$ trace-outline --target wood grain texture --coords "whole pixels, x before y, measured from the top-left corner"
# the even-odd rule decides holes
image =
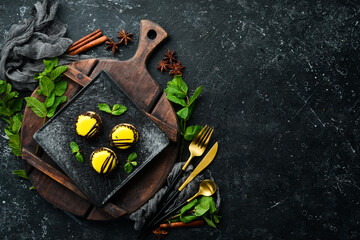
[[[42,196],[55,206],[76,215],[80,215],[92,220],[109,220],[118,218],[127,213],[132,213],[145,203],[158,191],[165,181],[168,174],[174,165],[179,147],[177,143],[178,126],[176,120],[176,114],[167,99],[163,96],[159,86],[152,78],[146,69],[146,61],[155,47],[167,37],[167,33],[158,25],[147,20],[142,20],[141,24],[139,45],[134,57],[126,61],[98,59],[88,59],[75,62],[69,65],[68,71],[64,74],[68,80],[68,88],[65,94],[69,100],[85,85],[102,70],[107,70],[114,79],[141,108],[146,112],[149,117],[173,142],[156,157],[120,191],[115,194],[105,205],[99,208],[93,206],[71,181],[45,153],[35,154],[37,144],[31,136],[42,126],[43,120],[39,118],[29,109],[25,108],[24,121],[21,138],[23,145],[24,160],[36,167],[31,173],[31,181]],[[147,34],[153,29],[156,33],[156,39],[150,39]],[[43,97],[38,95],[34,91],[33,96],[44,102]],[[55,198],[59,193],[64,194],[65,198]],[[74,198],[74,204],[67,202]],[[150,112],[155,114],[150,116]]]

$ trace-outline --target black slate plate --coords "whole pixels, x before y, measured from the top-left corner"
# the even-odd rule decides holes
[[[102,71],[64,106],[59,112],[34,134],[34,138],[44,150],[73,181],[84,194],[97,206],[101,206],[115,193],[157,155],[169,144],[169,140],[166,136],[127,95],[115,81],[110,76],[106,71]],[[86,111],[93,111],[99,114],[103,122],[103,129],[99,136],[93,140],[85,140],[76,135],[74,128],[74,123],[77,116]],[[139,142],[134,146],[125,150],[121,150],[110,146],[108,137],[113,127],[120,123],[128,123],[133,125],[139,130]],[[90,155],[97,147],[107,147],[114,150],[119,160],[119,166],[108,176],[99,175],[92,167],[90,161]],[[128,109],[123,115],[110,118],[110,114],[103,112],[98,109],[98,103],[107,103],[111,107],[115,104],[125,105]],[[136,152],[138,156],[137,160],[138,164],[130,174],[125,173],[123,167],[127,160],[128,155],[133,152]],[[75,158],[71,151],[70,146],[70,141],[74,141],[80,146],[85,162],[80,164]]]

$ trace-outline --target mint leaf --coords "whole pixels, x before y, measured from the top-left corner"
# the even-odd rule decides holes
[[[167,99],[170,101],[180,105],[184,107],[188,106],[187,105],[185,100],[183,99],[181,99],[173,95],[166,95]]]
[[[195,211],[194,215],[197,216],[201,216],[205,214],[210,208],[210,206],[209,202],[203,202],[201,203],[195,207]]]
[[[19,170],[15,170],[12,172],[15,176],[23,178],[29,180],[29,178],[26,173],[24,169],[17,169]]]
[[[137,159],[137,154],[134,152],[132,153],[128,156],[128,161],[135,161],[133,160]]]
[[[0,107],[0,115],[3,115],[8,117],[11,116],[12,113],[10,109],[6,107]]]
[[[187,120],[189,115],[189,108],[187,107],[185,107],[183,108],[177,112],[177,115],[181,118],[185,120]]]
[[[78,144],[76,144],[73,140],[70,144],[70,146],[72,153],[76,153],[80,151]]]
[[[214,227],[212,228],[216,228],[216,226],[213,221],[205,217],[203,217],[203,218],[209,226]]]
[[[42,93],[41,89],[37,89],[39,90],[36,90],[36,92],[38,95],[42,95]]]
[[[10,93],[12,89],[12,85],[9,83],[7,83],[5,89],[5,93],[8,94]]]
[[[39,117],[44,118],[47,114],[47,110],[45,104],[36,99],[37,98],[31,97],[25,97],[26,103],[27,101],[27,106],[31,109],[32,109],[35,114]]]
[[[19,133],[19,132],[21,128],[23,117],[23,115],[19,113],[15,115],[12,119],[13,119],[12,130],[13,133]]]
[[[79,152],[77,152],[75,156],[76,160],[81,163],[85,162],[84,161],[82,154]]]
[[[181,222],[186,223],[192,222],[193,221],[199,218],[199,217],[192,215],[182,215],[184,216],[180,216],[180,218]]]
[[[44,58],[43,62],[45,67],[45,70],[44,71],[49,73],[50,72],[52,71],[54,67],[53,60],[45,60]]]
[[[32,186],[28,189],[31,190],[35,190],[37,189],[33,186]]]
[[[0,94],[4,93],[6,89],[6,82],[4,80],[0,80]]]
[[[60,81],[56,83],[55,86],[55,95],[57,96],[61,96],[66,92],[68,84],[67,81]]]
[[[203,87],[201,86],[197,88],[192,96],[190,97],[189,102],[189,107],[201,93],[203,89]]]
[[[126,173],[130,173],[131,172],[133,168],[131,164],[128,162],[124,165],[124,169]]]
[[[215,223],[219,223],[220,221],[221,216],[215,215],[213,215],[213,219]]]
[[[98,106],[99,110],[109,113],[111,113],[112,112],[108,104],[104,103],[99,103]]]
[[[163,91],[165,91],[167,95],[171,95],[175,96],[179,98],[186,98],[186,94],[180,90],[176,84],[175,85],[173,84],[168,84],[168,87]]]
[[[115,104],[113,107],[112,115],[116,115],[117,116],[121,115],[127,111],[127,107],[126,107],[122,105]],[[115,105],[116,105],[120,106],[118,107],[116,108],[118,109],[114,110]]]
[[[194,199],[189,203],[183,207],[182,208],[180,214],[183,214],[191,210],[198,202],[198,201],[196,198]]]
[[[186,94],[187,94],[188,88],[187,84],[184,82],[181,76],[182,75],[176,75],[174,78],[174,79],[176,82],[180,90]]]
[[[6,96],[1,100],[5,103],[14,98],[18,97],[19,93],[15,91],[13,92],[11,92],[6,95]]]
[[[66,102],[67,97],[65,96],[61,96],[59,97],[55,97],[55,99],[54,103],[50,108],[48,111],[47,116],[49,118],[51,118],[55,113],[58,106],[63,103]]]
[[[20,134],[18,133],[16,134],[15,134],[8,136],[9,138],[9,145],[13,154],[19,157],[20,155],[21,157],[21,149]]]
[[[69,68],[66,66],[59,66],[57,67],[53,70],[51,71],[50,78],[54,80],[58,77]]]
[[[203,127],[199,125],[195,125],[193,126],[189,126],[186,128],[184,136],[185,140],[190,141],[194,139],[203,128]]]
[[[55,86],[53,81],[49,78],[48,77],[44,77],[39,80],[39,84],[41,91],[44,96],[49,96],[54,89]]]
[[[135,161],[131,161],[133,162],[129,162],[134,166],[137,166],[137,162]]]
[[[45,101],[45,105],[48,109],[50,107],[54,104],[55,98],[55,94],[53,91],[50,95],[50,96],[47,97]]]
[[[22,110],[22,106],[23,100],[22,98],[15,98],[17,99],[12,99],[12,100],[8,102],[9,107],[11,111],[11,114],[15,114],[13,113],[18,112]]]

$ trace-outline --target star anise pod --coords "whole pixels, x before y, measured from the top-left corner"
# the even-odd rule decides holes
[[[171,65],[173,62],[177,62],[175,51],[176,50],[170,51],[168,48],[166,52],[164,55],[165,57],[163,59],[168,61]]]
[[[127,34],[123,28],[121,32],[118,32],[118,34],[117,38],[120,39],[120,43],[124,42],[125,45],[129,44],[128,43],[128,41],[133,41],[130,37],[134,34],[130,33]]]
[[[108,39],[109,40],[104,43],[109,46],[106,47],[106,49],[112,49],[112,54],[115,55],[115,52],[119,51],[119,49],[118,45],[122,44],[120,43],[122,42],[115,43],[112,39],[108,38]]]
[[[180,65],[180,61],[176,62],[178,63],[172,63],[172,65],[170,67],[171,70],[170,70],[169,74],[171,74],[175,76],[176,75],[182,75],[182,73],[184,66],[182,65]]]
[[[160,240],[160,239],[164,238],[165,235],[169,233],[168,232],[160,228],[156,228],[158,229],[155,229],[152,231],[156,237]]]
[[[157,70],[158,68],[161,72],[166,71],[166,72],[168,71],[168,67],[170,67],[170,65],[169,65],[167,60],[162,60],[158,62]]]

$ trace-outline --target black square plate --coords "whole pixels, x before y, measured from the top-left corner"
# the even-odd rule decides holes
[[[169,140],[165,135],[145,114],[128,96],[114,80],[110,76],[107,72],[102,71],[64,106],[59,112],[34,134],[34,138],[44,150],[73,181],[82,192],[97,206],[101,206],[115,193],[157,155],[169,144]],[[93,140],[85,140],[76,135],[74,125],[76,117],[86,111],[93,111],[101,116],[103,124],[103,129],[99,136]],[[134,125],[137,129],[139,133],[139,142],[134,146],[125,150],[121,150],[110,146],[109,141],[109,134],[114,126],[121,123],[128,123]],[[118,166],[110,175],[106,176],[98,174],[92,167],[90,161],[90,156],[93,150],[100,147],[107,147],[114,150],[119,160]],[[123,115],[110,117],[110,114],[103,112],[98,109],[98,103],[107,103],[111,108],[115,104],[125,105],[128,109]],[[133,170],[130,174],[125,173],[123,166],[127,161],[128,154],[136,152],[138,156],[137,161],[138,165]],[[75,141],[79,146],[85,161],[81,163],[77,161],[71,151],[70,146],[70,141]]]

